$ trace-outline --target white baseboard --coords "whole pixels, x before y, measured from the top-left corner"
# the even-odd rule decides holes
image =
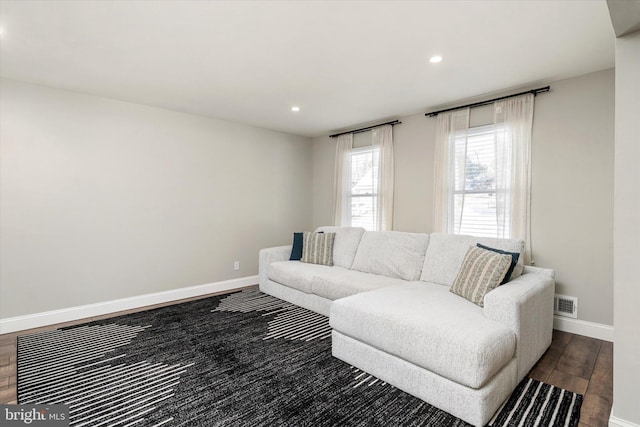
[[[554,316],[554,329],[562,331],[607,341],[613,342],[614,338],[614,330],[613,326],[564,317],[558,316]]]
[[[630,422],[616,417],[612,415],[609,420],[609,427],[640,427],[640,425],[635,423]]]
[[[8,333],[82,319],[127,310],[194,297],[205,295],[211,293],[227,291],[258,284],[258,275],[246,277],[160,292],[91,304],[9,318],[0,319],[0,334]]]

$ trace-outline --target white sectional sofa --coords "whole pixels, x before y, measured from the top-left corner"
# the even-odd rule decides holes
[[[333,251],[334,266],[310,264],[289,260],[291,246],[264,249],[260,252],[259,273],[261,291],[330,317],[333,355],[476,426],[484,426],[550,345],[552,336],[554,280],[553,270],[517,265],[511,280],[486,294],[481,307],[449,291],[469,248],[477,243],[511,252],[522,252],[523,242],[455,235],[391,232],[366,232],[360,228],[321,227],[318,231],[336,233]]]

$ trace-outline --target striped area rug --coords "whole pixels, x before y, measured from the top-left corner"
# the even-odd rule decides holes
[[[18,338],[18,403],[65,404],[69,406],[71,426],[410,426],[469,426],[462,421],[370,375],[331,356],[331,329],[326,317],[251,289],[235,293]],[[578,426],[582,396],[532,379],[525,379],[490,422],[488,426]]]
[[[577,426],[579,421],[579,413],[582,402],[583,396],[530,378],[525,378],[516,388],[509,399],[503,405],[489,423],[489,427],[508,426]]]

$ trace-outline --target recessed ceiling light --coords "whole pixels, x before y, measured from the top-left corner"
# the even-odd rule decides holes
[[[291,109],[292,112],[298,112],[300,111],[300,107],[298,106],[292,106]]]
[[[437,56],[432,56],[429,60],[430,63],[438,63],[442,61],[443,60],[442,56],[436,55]]]

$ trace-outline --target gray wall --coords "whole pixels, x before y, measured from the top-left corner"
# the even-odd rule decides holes
[[[579,319],[609,325],[613,325],[613,167],[614,145],[614,69],[602,71],[551,83],[551,92],[537,96],[534,117],[532,156],[532,234],[533,254],[536,265],[556,269],[556,292],[579,297]],[[436,119],[425,117],[423,113],[401,118],[402,124],[394,127],[395,182],[394,229],[402,231],[432,232],[433,216],[433,162]],[[332,220],[333,169],[334,144],[327,135],[313,139],[314,183],[314,226],[329,224]],[[471,109],[471,125],[480,125],[492,121],[492,107]]]
[[[5,80],[1,85],[0,244],[0,316],[4,318],[255,275],[259,248],[289,243],[292,231],[311,228],[312,146],[311,139],[228,122]],[[233,271],[233,261],[240,260],[240,271]]]
[[[616,39],[616,57],[615,182],[614,288],[615,309],[614,326],[614,395],[613,416],[640,426],[640,408],[638,404],[640,393],[640,313],[637,306],[640,301],[640,78],[640,31]]]

